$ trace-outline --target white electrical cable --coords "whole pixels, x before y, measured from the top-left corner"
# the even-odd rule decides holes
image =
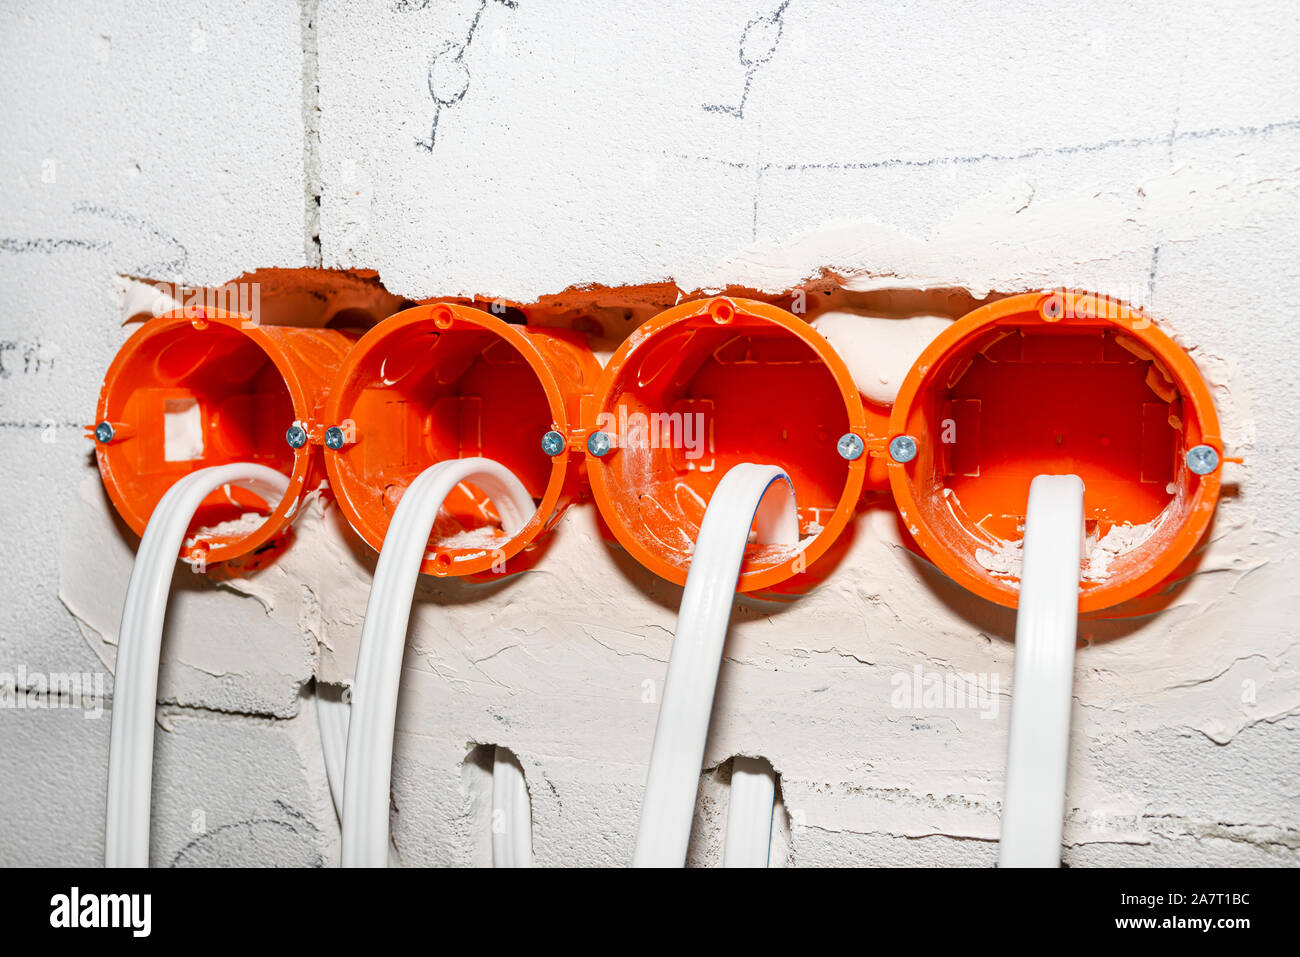
[[[328,786],[332,803],[341,826],[343,818],[343,804],[347,741],[351,707],[346,695],[337,697],[322,695],[319,684],[315,698],[318,729],[320,733]],[[394,867],[400,864],[394,848],[389,846],[389,866]]]
[[[733,600],[751,525],[755,525],[758,543],[795,545],[798,541],[798,522],[793,489],[788,476],[779,467],[740,463],[722,477],[706,508],[683,594],[656,727],[633,862],[636,867],[679,867],[684,865],[712,707]]]
[[[389,855],[389,800],[393,744],[403,652],[415,588],[433,524],[445,498],[461,482],[472,484],[492,500],[507,535],[519,533],[535,511],[535,504],[520,480],[504,466],[486,458],[468,458],[440,462],[422,472],[404,493],[391,520],[376,569],[367,606],[353,690],[344,782],[342,865],[384,867]]]
[[[532,866],[531,821],[530,801],[522,768],[516,759],[505,749],[498,747],[494,750],[492,816],[492,856],[494,868],[526,868]]]
[[[108,773],[105,862],[108,867],[148,867],[149,835],[155,712],[164,617],[175,564],[184,542],[187,529],[203,500],[215,490],[228,486],[242,487],[262,497],[273,510],[288,490],[288,478],[269,467],[250,463],[235,463],[202,469],[185,476],[170,487],[154,509],[140,543],[125,598],[116,659]]]
[[[343,818],[343,789],[350,710],[350,704],[341,697],[337,698],[321,694],[318,686],[315,702],[318,728],[321,738],[325,769],[332,802],[340,822]]]
[[[1080,583],[1080,567],[1084,541],[1083,482],[1078,476],[1039,475],[1031,484],[1026,517],[1015,642],[1011,721],[999,854],[1000,867],[1058,867],[1060,863]]]
[[[769,763],[761,759],[738,756],[733,760],[728,816],[724,847],[724,868],[764,868],[768,866],[775,799],[775,772]]]

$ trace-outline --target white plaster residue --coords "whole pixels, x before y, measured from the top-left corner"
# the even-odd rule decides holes
[[[1093,536],[1088,539],[1086,545],[1086,558],[1082,574],[1084,581],[1104,582],[1108,579],[1113,562],[1118,558],[1136,549],[1148,541],[1158,529],[1165,513],[1151,522],[1137,525],[1125,524],[1112,526],[1106,534],[1098,539]]]
[[[902,319],[885,318],[848,310],[834,310],[819,315],[810,323],[831,345],[845,362],[860,392],[868,399],[882,405],[892,405],[904,379],[916,359],[930,342],[953,322],[949,317],[920,315]]]
[[[275,562],[251,575],[231,578],[222,582],[222,587],[256,599],[279,627],[294,632],[306,621],[316,657],[315,672],[318,680],[347,686],[351,681],[376,555],[348,526],[332,497],[318,489],[306,495],[293,526],[294,543]]]
[[[1137,525],[1127,523],[1112,526],[1105,536],[1098,537],[1094,532],[1085,539],[1081,579],[1092,582],[1103,582],[1109,579],[1114,561],[1145,544],[1159,528],[1167,512],[1163,513],[1151,522]],[[999,541],[993,548],[977,548],[974,555],[981,566],[996,576],[1016,579],[1020,577],[1023,558],[1023,540]]]
[[[1019,578],[1023,559],[1023,539],[1014,541],[1001,541],[993,548],[977,548],[975,552],[976,559],[982,567],[1000,577]]]
[[[259,529],[266,521],[266,516],[256,512],[244,512],[237,518],[231,519],[208,526],[204,526],[197,529],[194,535],[186,539],[185,546],[191,546],[201,540],[209,538],[231,536],[243,537],[251,534]]]
[[[436,548],[447,549],[484,549],[498,547],[509,541],[509,537],[498,527],[480,527],[471,529],[465,529],[437,538],[433,540]]]
[[[114,286],[117,293],[121,315],[124,325],[137,320],[142,321],[182,307],[184,303],[176,296],[177,288],[164,283],[152,284],[132,277],[116,275],[114,279]],[[134,331],[134,326],[127,326],[127,331]]]
[[[250,590],[239,596],[228,582],[217,584],[178,560],[168,604],[159,688],[160,701],[231,711],[288,716],[297,712],[300,687],[313,676],[312,644],[294,621],[290,627],[270,617],[271,608]],[[120,532],[98,474],[92,472],[78,486],[59,538],[61,547],[58,598],[75,618],[90,648],[110,671],[114,669],[123,601],[135,558],[136,538]]]

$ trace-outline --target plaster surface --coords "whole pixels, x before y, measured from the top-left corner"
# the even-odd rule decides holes
[[[282,317],[317,325],[347,307],[380,318],[410,299],[464,295],[512,303],[537,320],[598,329],[604,351],[677,296],[733,286],[774,296],[806,288],[815,314],[835,309],[873,323],[952,320],[989,294],[1079,286],[1145,306],[1194,358],[1213,390],[1228,448],[1246,464],[1225,466],[1226,493],[1195,570],[1154,614],[1083,622],[1078,650],[1064,860],[1071,865],[1294,864],[1300,847],[1300,645],[1297,332],[1286,305],[1299,297],[1300,15],[1290,2],[1177,3],[1157,17],[1130,4],[1093,0],[1048,14],[1017,2],[990,9],[939,0],[893,8],[820,0],[699,5],[679,0],[625,4],[303,0],[301,5],[218,0],[159,8],[142,0],[73,8],[7,1],[0,50],[0,183],[0,477],[6,497],[0,672],[101,674],[110,708],[117,618],[136,540],[112,517],[84,437],[104,372],[141,308],[135,279],[211,287],[255,270],[326,268],[328,279],[261,273]],[[903,546],[892,512],[872,506],[857,517],[846,555],[821,588],[791,604],[737,600],[702,777],[692,863],[719,861],[731,756],[761,755],[782,774],[776,864],[991,864],[995,859],[1011,687],[1013,614],[967,595]],[[486,864],[479,745],[502,744],[518,755],[529,781],[538,865],[628,863],[680,590],[652,577],[604,539],[591,504],[570,508],[536,568],[498,583],[421,582],[405,661],[393,780],[393,841],[403,864]],[[292,550],[255,577],[218,583],[178,570],[164,649],[154,803],[154,864],[336,862],[337,836],[312,708],[312,683],[349,683],[374,559],[323,494],[302,509]],[[0,780],[0,864],[95,863],[101,859],[108,720],[71,707],[0,709],[0,746],[23,771]],[[973,675],[998,692],[980,708],[947,708],[902,694],[920,676]]]

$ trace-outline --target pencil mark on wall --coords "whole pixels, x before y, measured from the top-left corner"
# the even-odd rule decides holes
[[[107,241],[72,238],[36,238],[30,239],[0,238],[0,251],[17,254],[36,253],[48,255],[65,250],[82,250],[97,251],[109,248],[111,244]]]
[[[0,339],[0,379],[7,379],[15,374],[28,375],[47,374],[53,370],[57,350],[45,341],[37,339]]]
[[[895,158],[866,161],[811,163],[790,163],[762,162],[762,170],[796,171],[817,170],[845,171],[897,168],[919,168],[1015,161],[1055,156],[1096,153],[1115,149],[1166,146],[1170,141],[1170,134],[1157,137],[1118,138],[1086,144],[1072,144],[1055,147],[1036,147],[1016,153],[992,153],[942,156],[913,159]],[[1300,130],[1300,118],[1260,125],[1228,128],[1219,127],[1195,130],[1178,130],[1173,133],[1173,140],[1182,141],[1265,136],[1276,132]],[[668,157],[715,164],[749,171],[756,165],[752,162],[701,155],[663,153]]]
[[[1161,249],[1161,244],[1156,244],[1153,248],[1151,256],[1148,274],[1147,305],[1150,306],[1154,304],[1154,296]]]
[[[36,237],[32,238],[0,237],[0,253],[52,255],[65,252],[102,252],[116,249],[142,250],[154,257],[117,271],[138,275],[160,275],[179,276],[188,264],[188,252],[181,242],[144,218],[120,209],[83,200],[73,204],[73,213],[87,215],[105,222],[112,228],[112,238],[75,237]]]
[[[773,57],[779,45],[784,30],[783,15],[791,0],[784,0],[771,14],[748,21],[742,33],[739,45],[739,59],[745,70],[743,86],[738,103],[734,105],[704,104],[701,108],[707,112],[724,113],[743,119],[752,83],[757,70]]]
[[[181,242],[146,219],[124,210],[87,201],[79,201],[73,205],[73,211],[106,220],[117,226],[125,227],[145,242],[144,247],[155,255],[154,259],[131,267],[125,271],[139,275],[156,275],[179,276],[188,265],[188,251]]]
[[[543,770],[542,777],[548,788],[555,799],[558,809],[563,811],[563,805],[558,790]]]
[[[439,122],[444,109],[454,106],[462,100],[468,90],[471,78],[463,58],[474,38],[483,14],[489,2],[495,2],[512,10],[517,9],[518,0],[479,0],[478,8],[463,40],[446,44],[432,57],[428,70],[427,83],[434,105],[429,140],[417,140],[415,144],[431,154],[436,143]],[[395,8],[399,13],[425,9],[428,4],[426,0],[418,5],[413,2],[399,3]]]
[[[51,419],[43,420],[0,420],[0,430],[9,431],[21,431],[36,430],[47,431],[51,429],[67,429],[82,432],[86,427],[85,423],[71,419],[60,421]]]
[[[281,816],[252,818],[216,827],[187,842],[171,860],[171,867],[221,866],[258,859],[267,846],[275,847],[277,854],[292,853],[296,858],[286,862],[289,866],[323,867],[324,861],[315,846],[315,835],[318,830],[304,814],[278,798],[273,802]],[[284,844],[286,834],[301,840],[295,844]]]

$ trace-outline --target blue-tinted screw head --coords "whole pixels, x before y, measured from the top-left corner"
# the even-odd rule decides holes
[[[864,443],[860,437],[852,433],[847,433],[840,437],[837,443],[837,450],[840,456],[846,460],[851,461],[858,459],[864,452]]]
[[[107,421],[102,421],[95,426],[94,434],[96,441],[102,444],[108,444],[113,440],[115,433],[114,429],[111,423]]]
[[[565,445],[564,437],[558,431],[552,430],[545,433],[542,439],[541,443],[544,453],[550,456],[554,456],[559,454],[564,451]]]
[[[324,435],[324,442],[327,447],[332,450],[338,450],[342,448],[345,443],[345,433],[339,426],[331,426],[326,431]]]
[[[610,437],[607,433],[596,431],[589,436],[587,444],[588,451],[594,456],[601,457],[607,454],[611,448],[611,441]]]
[[[917,444],[915,439],[908,435],[900,435],[892,439],[889,445],[889,452],[892,459],[899,463],[906,463],[914,459],[917,453]]]
[[[308,433],[299,425],[294,423],[286,432],[286,440],[288,445],[295,449],[302,448],[308,442]]]
[[[1213,447],[1202,444],[1194,447],[1187,452],[1186,461],[1190,470],[1197,475],[1208,475],[1217,469],[1220,463],[1219,455]]]

